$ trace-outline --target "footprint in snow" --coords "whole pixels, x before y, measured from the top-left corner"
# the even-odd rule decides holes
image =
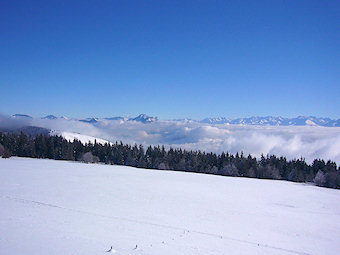
[[[111,253],[115,253],[117,251],[115,250],[114,250],[112,246],[111,247],[107,252]]]
[[[133,249],[135,251],[141,251],[143,250],[136,245]]]

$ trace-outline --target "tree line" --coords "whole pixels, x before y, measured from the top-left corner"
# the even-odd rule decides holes
[[[60,160],[64,160],[81,161],[89,163],[95,163],[99,162],[107,164],[124,165],[142,168],[166,170],[173,170],[229,176],[247,177],[265,179],[286,180],[296,182],[314,182],[316,185],[331,188],[340,188],[340,167],[338,168],[335,162],[315,159],[312,164],[307,164],[303,158],[298,159],[288,160],[284,157],[278,157],[274,155],[262,156],[258,159],[250,155],[246,156],[242,153],[231,154],[223,152],[219,154],[209,152],[178,149],[171,148],[167,149],[163,146],[149,146],[145,149],[143,145],[131,145],[120,142],[100,144],[96,142],[84,144],[78,140],[69,141],[60,136],[50,136],[45,134],[41,134],[34,136],[27,135],[23,133],[18,134],[12,133],[0,133],[0,156],[4,157],[17,156],[21,157],[44,158]]]

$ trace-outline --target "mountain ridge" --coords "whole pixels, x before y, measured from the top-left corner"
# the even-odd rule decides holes
[[[271,126],[313,126],[336,127],[340,127],[340,119],[332,119],[328,117],[300,116],[290,118],[278,116],[250,116],[252,117],[239,118],[217,117],[208,117],[201,120],[196,120],[188,118],[180,119],[170,119],[164,121],[185,122],[193,122],[216,125],[214,124],[233,125],[248,125]],[[110,121],[131,121],[140,122],[146,124],[154,122],[161,121],[158,117],[154,116],[150,116],[146,114],[141,114],[135,117],[123,117],[125,116],[107,117],[102,118],[92,117],[83,119],[71,118],[73,120],[80,121],[85,123],[94,124],[103,120]],[[53,115],[49,115],[41,118],[44,119],[49,120],[62,119],[69,120],[69,118],[63,117],[56,117]],[[23,114],[15,114],[11,117],[18,118],[32,118],[31,116]]]
[[[223,117],[211,118],[206,118],[200,121],[201,123],[214,124],[238,124],[245,125],[278,126],[313,126],[318,125],[316,126],[335,127],[340,127],[340,119],[336,120],[328,118],[317,117],[311,116],[300,116],[293,118],[285,118],[280,116],[278,117],[268,116],[264,117],[258,116],[252,116],[254,117],[240,118],[232,119]]]

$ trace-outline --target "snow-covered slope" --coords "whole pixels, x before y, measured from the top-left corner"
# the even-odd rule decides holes
[[[50,135],[56,135],[61,136],[67,140],[70,141],[78,140],[84,144],[89,143],[90,143],[94,144],[95,142],[99,144],[112,143],[106,140],[91,136],[81,134],[77,133],[67,132],[63,132],[52,130],[51,132],[50,130]]]
[[[153,122],[158,121],[158,117],[152,117],[145,114],[141,114],[136,117],[131,117],[129,118],[120,116],[116,117],[104,118],[90,118],[79,120],[79,121],[87,123],[95,124],[99,122],[101,122],[107,120],[118,121],[116,120],[123,121],[132,121],[144,123],[144,124]]]
[[[141,114],[135,118],[131,118],[128,120],[136,121],[144,123],[150,123],[158,120],[158,117],[151,117],[145,114]]]
[[[322,254],[335,255],[340,254],[340,191],[301,184],[279,181],[226,177],[188,173],[138,169],[121,166],[95,165],[61,161],[15,158],[0,160],[0,255],[43,254],[106,254],[111,247],[115,254],[176,255],[262,254]]]

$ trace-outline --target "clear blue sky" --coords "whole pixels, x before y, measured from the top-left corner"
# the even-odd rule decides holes
[[[215,116],[240,117],[269,115],[291,117],[299,115],[313,115],[340,119],[340,1],[278,1],[138,1],[25,1],[5,0],[0,2],[0,113],[22,113],[38,116],[50,114],[77,117],[131,115],[142,113],[158,116],[163,119],[188,117],[197,119]]]

